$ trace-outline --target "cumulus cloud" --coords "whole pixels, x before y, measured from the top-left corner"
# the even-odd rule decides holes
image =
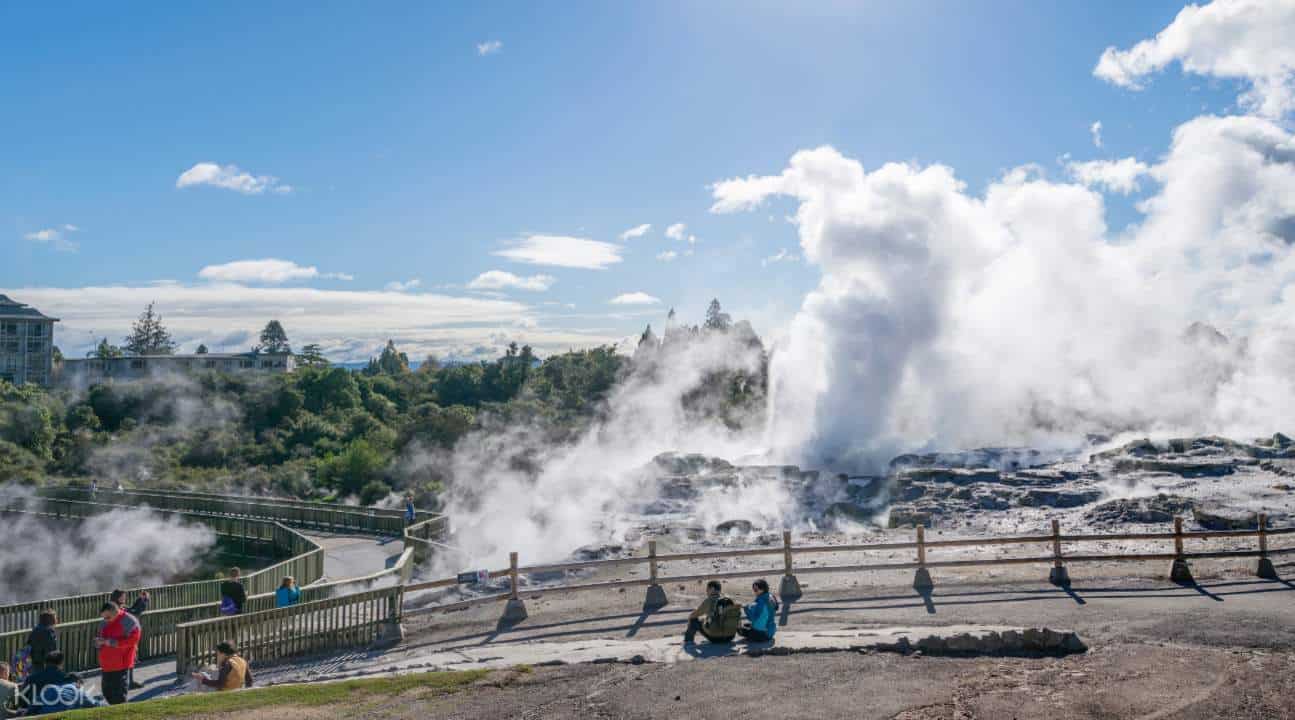
[[[58,227],[42,229],[24,234],[26,240],[47,245],[60,252],[76,252],[79,248],[79,244],[69,238],[67,234],[79,231],[77,226],[70,224],[65,224]]]
[[[1010,172],[977,196],[946,166],[891,163],[869,170],[829,146],[798,152],[779,174],[723,180],[713,185],[716,212],[755,208],[772,195],[789,196],[799,204],[795,215],[803,255],[822,272],[818,287],[807,296],[770,362],[770,423],[763,443],[781,461],[875,470],[897,452],[1012,444],[1077,447],[1088,433],[1220,433],[1246,438],[1287,427],[1295,410],[1295,136],[1261,117],[1204,117],[1177,127],[1165,161],[1149,169],[1160,190],[1138,206],[1146,217],[1125,237],[1108,233],[1103,195],[1077,183],[1050,182],[1034,172]],[[1183,332],[1196,321],[1210,324],[1234,340],[1220,347],[1201,347]]]
[[[771,264],[786,262],[798,262],[800,259],[799,255],[794,252],[789,251],[785,248],[781,248],[778,252],[773,255],[765,257],[761,262],[761,265],[766,267]]]
[[[667,237],[674,240],[681,241],[685,238],[686,228],[686,224],[682,223],[676,223],[667,227],[665,233]]]
[[[209,281],[233,283],[278,284],[311,279],[327,279],[352,280],[354,276],[344,273],[322,273],[314,266],[302,266],[291,261],[270,258],[266,259],[246,260],[206,266],[199,271],[199,277]]]
[[[1175,62],[1186,72],[1204,76],[1241,80],[1249,84],[1241,99],[1242,106],[1269,118],[1280,118],[1295,108],[1295,31],[1295,0],[1216,0],[1204,6],[1187,5],[1173,21],[1153,38],[1143,40],[1126,50],[1109,47],[1102,54],[1094,70],[1096,76],[1121,87],[1137,90],[1144,87],[1147,77]]]
[[[1126,195],[1139,190],[1139,180],[1150,173],[1150,167],[1134,158],[1129,157],[1112,161],[1099,160],[1080,162],[1072,162],[1067,165],[1069,171],[1076,180],[1090,187],[1096,187]]]
[[[387,283],[384,287],[386,290],[396,292],[405,292],[413,290],[417,288],[421,285],[421,279],[414,278],[406,281],[392,281]]]
[[[644,236],[651,228],[650,224],[644,223],[631,228],[620,234],[620,240],[625,241]]]
[[[495,54],[501,52],[503,45],[502,41],[498,40],[490,40],[475,44],[478,56],[483,56]]]
[[[510,247],[492,254],[518,262],[546,266],[588,269],[603,269],[622,261],[621,248],[614,244],[601,241],[565,236],[531,234],[512,242]]]
[[[621,294],[616,296],[609,301],[610,304],[619,305],[648,305],[660,303],[660,299],[643,292],[631,292]]]
[[[546,291],[557,281],[552,276],[540,274],[529,276],[519,276],[502,270],[491,270],[481,274],[471,281],[467,287],[474,290],[502,290],[511,289],[531,291]]]
[[[293,191],[292,186],[280,183],[277,177],[266,175],[253,175],[240,169],[235,164],[221,165],[211,162],[200,162],[185,171],[177,178],[176,187],[181,188],[203,185],[207,185],[230,190],[247,195],[259,195],[268,192],[279,194],[287,194]]]
[[[657,254],[656,259],[663,262],[670,262],[678,258],[679,254],[675,251],[671,250],[667,250]]]
[[[1101,148],[1103,145],[1102,130],[1102,125],[1101,121],[1094,121],[1089,128],[1094,147]]]

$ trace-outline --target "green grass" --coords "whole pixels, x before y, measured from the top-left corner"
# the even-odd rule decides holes
[[[490,672],[484,669],[458,672],[431,672],[379,678],[320,683],[287,685],[233,692],[205,692],[179,697],[130,703],[122,706],[77,711],[40,717],[63,718],[70,720],[164,720],[202,715],[253,710],[274,706],[320,706],[346,703],[350,704],[417,691],[441,694],[456,692],[484,678]]]

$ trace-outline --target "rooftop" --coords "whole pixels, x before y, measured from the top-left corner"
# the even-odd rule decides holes
[[[17,319],[32,320],[30,319],[42,320],[57,321],[57,318],[50,317],[43,314],[37,310],[25,304],[16,302],[4,294],[0,294],[0,319]]]

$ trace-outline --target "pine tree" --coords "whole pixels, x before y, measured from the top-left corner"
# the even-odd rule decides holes
[[[704,329],[725,332],[729,330],[732,322],[729,314],[723,312],[718,299],[713,299],[709,305],[706,314],[706,319],[704,325]]]
[[[200,344],[196,349],[195,354],[208,354],[208,347],[204,344]]]
[[[320,347],[318,344],[308,344],[303,347],[298,357],[299,362],[307,366],[314,367],[327,367],[330,363],[324,356]]]
[[[403,353],[398,351],[394,345],[393,341],[389,340],[377,362],[377,370],[388,375],[399,375],[409,372],[409,364],[407,356]]]
[[[260,334],[260,344],[256,347],[257,352],[272,353],[291,353],[291,349],[286,332],[278,320],[270,320]]]
[[[98,344],[95,349],[86,354],[86,358],[106,359],[122,357],[123,353],[120,347],[109,344],[105,336]]]
[[[161,316],[154,311],[154,303],[149,303],[145,310],[133,324],[131,334],[125,339],[124,349],[127,354],[136,355],[172,355],[178,345],[163,325]]]

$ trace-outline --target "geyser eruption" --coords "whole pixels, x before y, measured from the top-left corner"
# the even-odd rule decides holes
[[[1080,184],[1048,181],[1038,168],[1018,168],[990,185],[983,197],[973,197],[948,167],[887,164],[872,172],[830,147],[798,152],[780,175],[732,179],[714,185],[716,213],[749,209],[776,195],[798,202],[795,218],[804,254],[823,274],[819,287],[806,298],[785,342],[772,353],[768,445],[785,461],[853,470],[875,470],[899,451],[1014,444],[1038,446],[1079,445],[1087,434],[1151,433],[1263,435],[1290,423],[1295,405],[1295,333],[1290,325],[1295,314],[1295,138],[1269,121],[1251,117],[1201,117],[1178,127],[1168,157],[1147,171],[1161,190],[1140,204],[1146,220],[1117,237],[1107,232],[1103,196]]]

